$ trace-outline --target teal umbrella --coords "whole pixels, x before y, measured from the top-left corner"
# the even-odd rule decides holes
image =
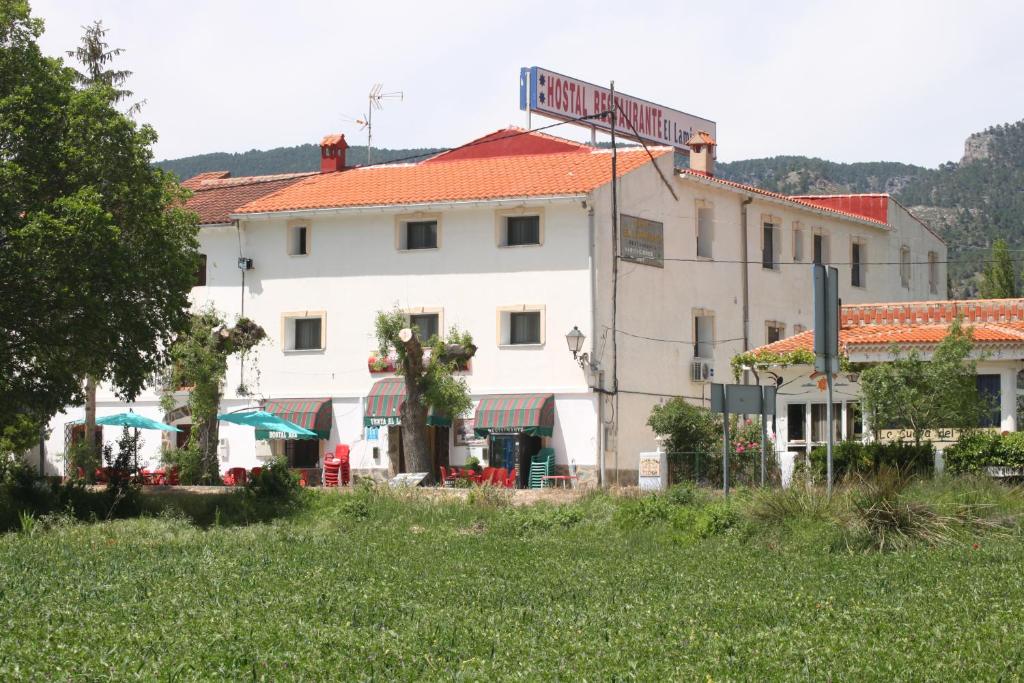
[[[219,420],[253,427],[257,429],[296,435],[318,437],[317,433],[266,411],[258,410],[234,413],[229,413],[218,415]]]
[[[98,418],[95,423],[99,425],[123,426],[132,427],[136,429],[158,430],[172,432],[180,432],[181,430],[174,426],[163,423],[132,412],[119,413]]]

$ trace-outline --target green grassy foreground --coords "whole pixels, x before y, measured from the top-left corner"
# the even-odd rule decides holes
[[[268,524],[202,529],[170,516],[89,524],[63,524],[0,536],[0,679],[5,680],[634,680],[1015,680],[1024,676],[1024,540],[1017,525],[1002,523],[998,530],[956,532],[937,546],[921,542],[896,552],[865,551],[821,504],[775,493],[772,503],[741,493],[729,507],[692,495],[638,500],[596,495],[563,507],[510,508],[500,495],[444,502],[363,491],[352,495],[309,494],[301,511]],[[999,520],[1024,508],[1018,493],[933,485],[906,493],[943,505],[967,502]]]

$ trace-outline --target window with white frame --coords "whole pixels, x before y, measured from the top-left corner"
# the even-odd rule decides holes
[[[899,268],[901,284],[904,288],[909,288],[911,280],[911,252],[909,246],[903,245],[900,249],[900,264]]]
[[[503,233],[501,241],[501,246],[519,246],[540,245],[542,240],[541,233],[541,215],[504,215],[503,220]]]
[[[697,216],[696,251],[698,257],[705,258],[712,258],[713,254],[713,233],[714,217],[713,208],[709,205],[699,205],[696,212]]]
[[[500,346],[525,346],[540,345],[544,343],[545,333],[544,308],[540,306],[516,306],[499,309],[498,332]]]
[[[700,359],[711,360],[714,356],[714,315],[707,311],[702,310],[696,312],[694,316],[693,336],[694,340],[694,357]]]
[[[931,250],[928,254],[928,271],[929,291],[934,294],[938,292],[938,281],[939,277],[938,258],[938,254]]]
[[[437,312],[420,312],[409,314],[409,326],[417,329],[418,336],[420,340],[425,342],[430,340],[431,338],[440,336],[440,314]]]
[[[851,244],[851,286],[861,288],[866,287],[866,266],[865,262],[866,250],[866,246],[862,240],[855,239]]]
[[[823,232],[819,229],[814,230],[813,237],[813,263],[820,264],[827,264],[829,261],[829,242],[828,235]]]
[[[804,259],[804,231],[799,222],[793,222],[793,262],[802,262]]]
[[[309,227],[303,224],[301,225],[290,225],[287,229],[287,253],[294,256],[303,255],[308,255],[309,251]]]
[[[762,226],[762,269],[777,270],[779,263],[779,251],[780,245],[777,225],[771,222],[764,222]]]
[[[325,348],[325,312],[306,312],[285,314],[282,318],[283,338],[283,347],[285,351],[306,351],[321,350]]]
[[[434,218],[412,218],[400,220],[398,226],[398,249],[403,250],[414,250],[437,249],[439,242],[439,229],[438,220]]]

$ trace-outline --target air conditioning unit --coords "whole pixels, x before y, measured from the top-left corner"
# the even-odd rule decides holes
[[[221,460],[225,462],[229,459],[229,442],[227,438],[220,438],[218,441],[218,453]]]
[[[713,369],[708,361],[699,359],[694,359],[691,363],[690,373],[692,382],[701,383],[713,380],[714,374]]]

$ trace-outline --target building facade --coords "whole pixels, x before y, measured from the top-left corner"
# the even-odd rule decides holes
[[[576,470],[584,480],[635,484],[637,455],[656,445],[646,420],[653,406],[676,395],[707,403],[710,381],[728,381],[729,361],[736,353],[784,338],[811,326],[810,265],[815,259],[836,264],[844,275],[843,302],[945,298],[945,243],[885,194],[850,197],[787,197],[715,177],[713,139],[695,144],[690,169],[677,170],[670,148],[618,150],[613,194],[611,151],[511,128],[417,163],[347,169],[343,136],[323,140],[321,173],[234,179],[212,174],[187,181],[203,224],[200,241],[206,265],[192,296],[195,307],[213,306],[230,320],[244,314],[264,327],[270,340],[243,362],[231,359],[223,411],[261,404],[318,430],[323,438],[302,443],[262,438],[246,427],[221,424],[222,466],[254,466],[280,452],[298,467],[316,468],[325,453],[347,444],[355,471],[381,477],[402,468],[396,411],[401,399],[389,359],[375,357],[374,319],[379,311],[401,309],[424,334],[443,333],[454,325],[471,333],[479,350],[463,374],[474,400],[473,413],[436,424],[435,464],[461,464],[470,454],[500,465],[524,465],[539,447],[553,448],[559,468]],[[72,408],[54,419],[46,453],[54,470],[82,409]],[[155,391],[138,399],[134,410],[187,426],[186,394],[177,394],[178,408],[165,416]],[[579,361],[566,348],[566,334],[576,327],[586,338]],[[111,394],[100,391],[98,415],[125,409]],[[153,437],[143,450],[152,459],[170,445]],[[888,266],[905,258],[907,269]]]

